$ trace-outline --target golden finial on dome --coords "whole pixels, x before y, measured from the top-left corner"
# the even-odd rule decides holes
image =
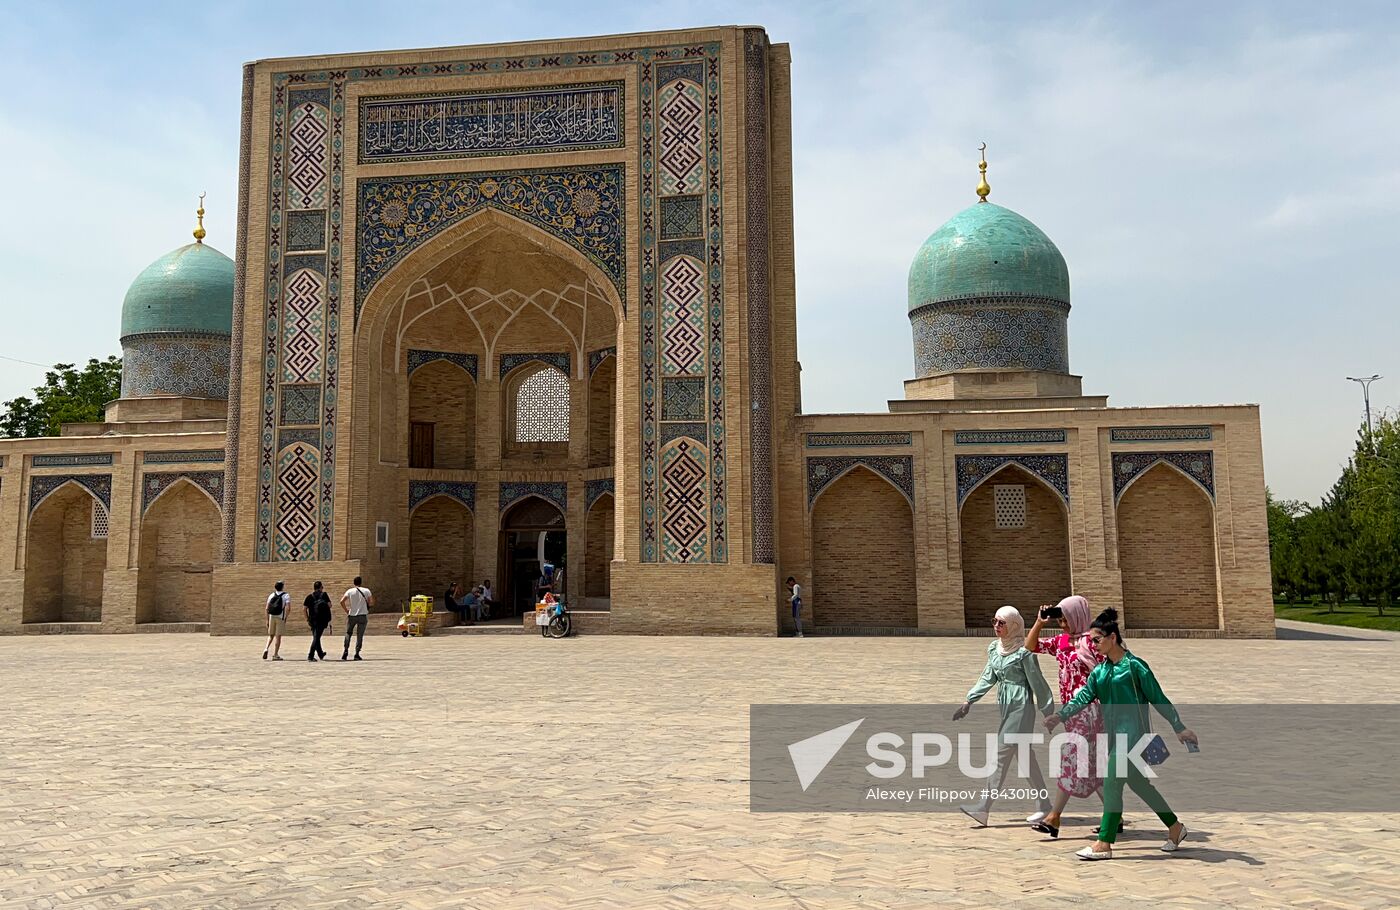
[[[979,166],[980,180],[976,190],[980,203],[985,203],[990,192],[991,188],[986,179],[987,163],[985,156],[985,151],[987,146],[984,141],[979,147],[982,155]]]
[[[206,235],[202,222],[205,211],[203,205],[206,194],[202,192],[199,197],[199,206],[197,210],[197,217],[198,221],[196,229],[192,232],[197,243],[201,243]]]

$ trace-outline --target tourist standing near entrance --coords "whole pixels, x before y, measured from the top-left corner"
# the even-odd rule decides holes
[[[482,614],[483,618],[489,618],[491,609],[497,605],[493,592],[490,579],[485,579],[481,586],[481,596]]]
[[[369,609],[375,602],[371,591],[363,586],[361,576],[356,576],[353,580],[353,585],[344,594],[340,600],[340,604],[347,614],[347,625],[344,638],[344,646],[341,661],[348,660],[352,631],[355,636],[355,646],[354,661],[362,660],[361,653],[364,634],[367,626]]]
[[[1026,650],[1054,655],[1059,667],[1058,677],[1061,703],[1066,705],[1086,682],[1090,673],[1104,658],[1095,649],[1088,634],[1093,615],[1087,600],[1081,596],[1068,596],[1054,606],[1043,605],[1025,639]],[[1101,790],[1101,779],[1097,765],[1096,737],[1103,732],[1102,718],[1097,705],[1089,705],[1086,709],[1069,720],[1066,725],[1067,732],[1081,735],[1089,746],[1087,755],[1081,757],[1079,744],[1071,740],[1061,753],[1060,771],[1053,808],[1045,818],[1031,822],[1032,828],[1054,838],[1058,837],[1062,814],[1070,797],[1086,798]],[[1041,639],[1040,634],[1046,624],[1059,625],[1061,635]],[[1081,762],[1087,773],[1080,773]]]
[[[1081,690],[1055,714],[1046,718],[1046,729],[1051,730],[1097,701],[1102,708],[1104,729],[1112,750],[1104,770],[1103,788],[1104,810],[1096,843],[1075,853],[1083,860],[1104,860],[1113,858],[1112,847],[1121,825],[1123,788],[1125,783],[1157,814],[1168,830],[1168,839],[1160,848],[1165,852],[1175,852],[1189,834],[1157,789],[1118,748],[1118,734],[1124,734],[1129,749],[1150,732],[1146,705],[1150,702],[1175,731],[1180,742],[1195,745],[1199,739],[1182,721],[1147,664],[1124,647],[1115,609],[1105,610],[1096,618],[1089,633],[1096,650],[1106,659],[1093,670]],[[1118,769],[1126,767],[1126,775],[1120,776]]]
[[[304,599],[304,612],[313,636],[308,656],[308,661],[324,660],[326,655],[321,640],[323,632],[330,626],[332,619],[332,611],[329,596],[323,589],[322,581],[315,581],[312,593]]]
[[[268,640],[261,658],[268,659],[271,650],[272,660],[282,660],[279,653],[282,637],[285,631],[286,618],[290,597],[284,590],[284,583],[279,581],[274,584],[274,590],[266,599],[266,611],[268,619]]]
[[[786,586],[788,590],[793,620],[796,627],[795,637],[803,637],[801,617],[802,601],[801,597],[802,589],[793,576],[789,576],[786,581]]]
[[[1007,738],[1013,734],[1030,734],[1034,731],[1036,706],[1048,718],[1054,715],[1053,693],[1039,668],[1036,656],[1024,648],[1025,630],[1024,621],[1016,609],[1010,605],[999,608],[994,617],[994,631],[997,637],[987,648],[987,661],[981,676],[968,693],[965,704],[955,711],[952,720],[960,720],[967,715],[972,705],[996,685],[1001,716],[995,765],[980,802],[959,808],[983,828],[987,825],[995,791],[1001,788],[1019,747]],[[1051,809],[1046,783],[1035,754],[1031,751],[1029,774],[1031,788],[1044,794],[1039,800],[1039,812],[1029,818],[1039,822]]]

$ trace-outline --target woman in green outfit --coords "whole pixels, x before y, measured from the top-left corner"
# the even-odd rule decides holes
[[[1031,734],[1034,730],[1037,703],[1048,721],[1054,710],[1052,691],[1040,670],[1036,656],[1024,648],[1025,631],[1024,620],[1013,606],[1002,606],[995,615],[994,631],[998,638],[987,647],[987,662],[979,679],[967,694],[966,703],[952,715],[955,722],[966,716],[972,705],[986,694],[994,685],[998,687],[998,704],[1001,712],[996,763],[981,800],[976,805],[959,808],[981,826],[986,826],[995,792],[1000,789],[1018,749],[1016,743],[1007,743],[1007,736],[1013,734]],[[1028,818],[1031,822],[1042,820],[1051,808],[1047,786],[1034,752],[1030,756],[1030,786],[1040,794],[1038,812]]]
[[[1199,741],[1193,732],[1187,729],[1146,663],[1125,648],[1117,620],[1117,610],[1109,609],[1102,612],[1091,625],[1089,634],[1094,647],[1105,659],[1090,674],[1086,683],[1059,712],[1046,718],[1046,728],[1053,731],[1060,722],[1078,713],[1097,700],[1102,708],[1105,735],[1109,737],[1111,752],[1104,771],[1103,792],[1104,808],[1097,843],[1076,853],[1083,860],[1110,860],[1122,815],[1122,796],[1125,783],[1153,810],[1168,828],[1168,839],[1160,849],[1174,853],[1189,833],[1150,781],[1118,750],[1116,734],[1124,734],[1130,747],[1150,732],[1146,704],[1150,703],[1169,723],[1181,742],[1194,744]],[[1120,776],[1119,770],[1126,762],[1126,775]]]

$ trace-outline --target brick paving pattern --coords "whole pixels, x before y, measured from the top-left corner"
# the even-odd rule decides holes
[[[747,705],[767,701],[927,702],[957,700],[980,669],[985,642],[973,639],[750,639],[585,637],[556,642],[532,636],[370,637],[363,663],[308,665],[305,638],[289,639],[282,664],[258,660],[262,639],[140,635],[0,638],[0,688],[7,702],[0,748],[0,906],[47,908],[532,908],[1124,907],[1125,899],[1156,907],[1393,907],[1400,888],[1400,815],[1189,815],[1193,848],[1171,857],[1156,850],[1162,836],[1141,806],[1129,804],[1134,821],[1111,864],[1082,864],[1071,857],[1094,822],[1088,812],[1069,816],[1060,842],[1042,841],[1006,806],[983,831],[955,815],[755,815],[747,812]],[[1400,684],[1400,641],[1152,641],[1137,643],[1175,701],[1225,701],[1209,681],[1219,679],[1249,700],[1384,700]]]

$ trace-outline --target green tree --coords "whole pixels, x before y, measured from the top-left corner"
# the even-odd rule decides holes
[[[1275,594],[1283,596],[1291,605],[1302,595],[1301,554],[1299,543],[1299,518],[1309,510],[1305,502],[1294,500],[1279,500],[1274,498],[1271,491],[1266,488],[1266,499],[1271,560],[1272,584]]]
[[[121,381],[121,359],[110,355],[106,360],[90,359],[85,367],[78,369],[75,364],[56,364],[46,375],[44,384],[34,389],[33,397],[21,396],[4,403],[5,412],[0,417],[0,436],[15,438],[59,435],[61,424],[101,421],[105,404],[119,397]]]
[[[1355,528],[1356,550],[1353,561],[1353,570],[1358,579],[1364,579],[1367,593],[1376,597],[1378,615],[1382,615],[1400,590],[1400,420],[1393,414],[1382,414],[1376,426],[1369,432],[1363,429],[1352,464],[1354,479],[1352,514]]]

